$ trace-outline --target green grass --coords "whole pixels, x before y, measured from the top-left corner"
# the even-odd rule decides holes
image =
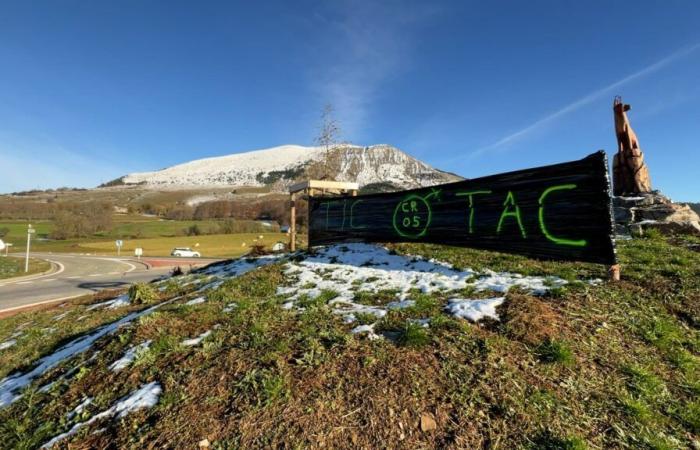
[[[553,340],[546,340],[539,345],[535,350],[535,352],[540,361],[547,363],[556,363],[564,365],[572,365],[574,361],[573,353],[569,345],[564,342]]]
[[[641,448],[662,449],[691,448],[700,438],[700,254],[684,246],[693,241],[654,237],[619,243],[623,280],[619,283],[574,283],[552,295],[537,297],[512,291],[498,311],[502,321],[473,324],[447,316],[443,310],[449,294],[408,293],[414,306],[389,312],[374,328],[379,332],[392,332],[397,339],[369,340],[349,333],[357,324],[378,322],[376,318],[358,314],[356,323],[346,324],[327,304],[339,293],[325,290],[319,297],[298,300],[304,311],[286,311],[279,306],[286,300],[277,287],[288,285],[282,264],[273,264],[227,281],[215,290],[195,294],[196,285],[181,287],[167,281],[154,302],[184,296],[97,342],[93,361],[88,353],[53,370],[34,384],[20,401],[0,411],[0,441],[7,448],[34,448],[74,425],[65,417],[86,395],[96,399],[82,419],[87,420],[145,382],[159,380],[164,390],[156,407],[138,412],[117,421],[96,423],[63,444],[88,448],[141,446],[191,448],[206,436],[215,448],[495,448],[554,449]],[[0,352],[0,378],[93,328],[147,306],[134,304],[115,310],[87,310],[88,298],[60,307],[0,319],[0,343],[23,328],[17,345]],[[604,266],[534,261],[506,255],[437,246],[400,245],[397,251],[428,256],[465,267],[565,276],[572,281],[605,276]],[[107,368],[129,348],[148,340],[153,342],[127,369],[116,374]],[[37,393],[37,387],[81,364],[72,379],[58,384],[49,394]],[[395,299],[395,292],[385,291],[376,295],[358,294],[356,299],[368,304],[383,304]],[[433,432],[421,432],[419,425],[422,413],[432,414],[438,426]],[[180,342],[209,330],[213,332],[200,346],[184,347]],[[184,302],[202,294],[208,301],[185,307]],[[412,320],[430,318],[429,329],[416,325]],[[232,301],[237,307],[225,313],[222,309]],[[57,322],[54,317],[65,312],[69,314]]]
[[[24,258],[0,255],[0,280],[14,277],[18,277],[42,273],[50,269],[51,265],[50,263],[44,260],[34,258],[30,258],[29,263],[29,271],[25,273],[25,262]]]

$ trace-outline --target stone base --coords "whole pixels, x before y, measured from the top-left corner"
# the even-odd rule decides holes
[[[613,197],[613,213],[616,226],[615,227],[616,234],[623,235],[643,236],[646,229],[655,229],[665,234],[689,234],[700,235],[700,218],[688,205],[675,203],[656,190],[650,193],[628,196]]]

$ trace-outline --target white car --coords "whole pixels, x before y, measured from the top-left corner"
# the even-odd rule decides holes
[[[171,256],[180,257],[189,257],[198,258],[202,256],[199,252],[195,251],[190,248],[174,248],[171,253]]]

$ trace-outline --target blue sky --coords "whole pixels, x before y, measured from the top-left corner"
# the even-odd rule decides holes
[[[321,108],[326,102],[335,105],[345,140],[362,145],[389,143],[441,169],[472,177],[575,159],[602,148],[612,154],[616,147],[611,105],[617,94],[633,106],[629,114],[649,164],[654,187],[679,200],[700,201],[700,1],[529,1],[525,2],[323,1],[236,2],[76,1],[17,2],[0,0],[0,192],[63,186],[93,186],[129,172],[151,170],[194,159],[291,143],[312,145]]]

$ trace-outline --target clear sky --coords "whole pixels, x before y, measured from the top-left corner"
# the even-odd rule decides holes
[[[632,108],[629,115],[649,164],[653,185],[678,200],[700,201],[700,2],[696,1],[435,1],[199,1],[0,1],[0,192],[64,186],[91,187],[129,172],[151,170],[194,159],[291,143],[311,145],[317,132],[319,113],[325,103],[334,104],[346,141],[364,145],[389,143],[439,168],[471,177],[575,159],[600,149],[616,151],[611,101],[618,93]]]

